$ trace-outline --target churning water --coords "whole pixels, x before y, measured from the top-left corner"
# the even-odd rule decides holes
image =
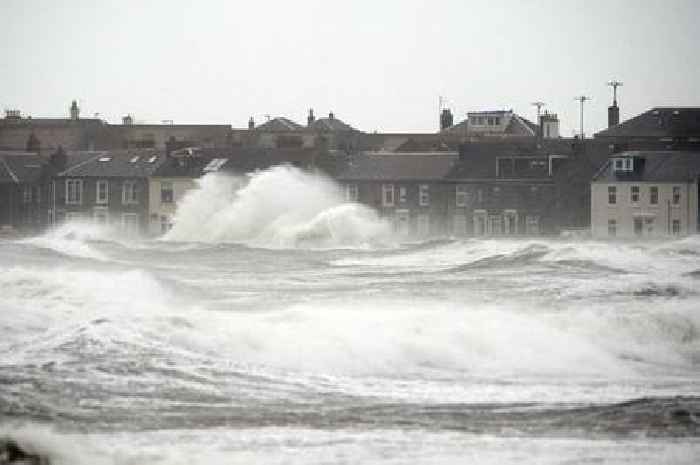
[[[175,229],[162,241],[126,241],[116,233],[82,225],[68,225],[37,238],[0,242],[0,433],[50,457],[56,464],[391,463],[697,463],[700,447],[700,240],[696,237],[665,243],[611,243],[557,240],[444,240],[407,244],[392,242],[388,227],[366,207],[344,204],[333,184],[285,167],[236,180],[211,177],[182,204]]]

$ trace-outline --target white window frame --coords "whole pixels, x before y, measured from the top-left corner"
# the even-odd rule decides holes
[[[357,202],[359,198],[359,191],[357,183],[349,183],[345,185],[345,195],[346,201],[351,202]]]
[[[65,205],[81,205],[82,203],[83,179],[66,179],[65,184]]]
[[[679,206],[680,204],[682,192],[681,190],[681,186],[672,186],[672,199],[671,204],[674,206]]]
[[[406,186],[399,186],[399,190],[398,199],[399,203],[405,203],[407,198],[407,190]]]
[[[95,202],[96,204],[105,205],[109,203],[109,184],[108,180],[97,180],[96,185],[96,193]],[[105,186],[104,194],[105,193],[104,199],[100,197],[100,186]]]
[[[172,181],[160,181],[160,200],[161,204],[167,204],[169,205],[175,203],[174,184]],[[169,188],[171,195],[170,201],[165,201],[163,194],[167,191],[166,187],[169,186]]]
[[[423,206],[426,207],[430,205],[430,194],[429,187],[431,187],[427,184],[420,184],[419,187],[419,206]]]
[[[630,187],[630,202],[633,204],[638,204],[640,200],[641,191],[641,187],[638,185],[633,185],[631,186]],[[635,196],[636,194],[636,198],[635,200]],[[635,191],[636,188],[636,193]]]
[[[456,207],[466,207],[468,202],[468,193],[467,186],[463,185],[455,185],[455,203]]]
[[[382,184],[382,206],[387,207],[392,207],[395,205],[394,186],[393,184]]]
[[[138,201],[136,189],[136,181],[131,180],[127,180],[122,183],[122,205],[134,205],[138,204]]]
[[[657,205],[659,204],[660,196],[659,187],[657,186],[650,186],[649,189],[649,204],[652,205]]]

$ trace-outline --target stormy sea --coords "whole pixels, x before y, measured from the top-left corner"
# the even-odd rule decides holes
[[[173,229],[160,239],[125,238],[118,230],[77,223],[66,224],[37,237],[0,240],[0,436],[57,464],[350,464],[360,463],[599,464],[697,464],[700,453],[700,237],[658,242],[605,242],[568,238],[421,239],[393,237],[390,226],[368,207],[346,203],[332,182],[289,168],[276,168],[237,179],[209,176],[181,202]]]

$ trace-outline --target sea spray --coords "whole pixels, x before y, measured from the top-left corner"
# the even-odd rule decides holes
[[[228,242],[238,242],[260,247],[282,248],[295,247],[352,247],[387,241],[390,229],[388,223],[378,217],[376,212],[367,206],[345,202],[338,186],[320,174],[306,172],[290,166],[279,166],[237,178],[219,174],[207,175],[199,181],[199,188],[190,192],[183,200],[176,213],[174,227],[163,239],[170,241],[189,241],[215,243]]]

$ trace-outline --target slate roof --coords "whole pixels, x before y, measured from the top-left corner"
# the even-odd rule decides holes
[[[69,118],[40,118],[24,117],[20,119],[0,119],[0,126],[9,127],[23,126],[46,127],[84,126],[93,125],[103,125],[104,123],[101,119],[89,118],[80,118],[77,120],[73,120]]]
[[[305,127],[287,118],[283,117],[276,117],[256,127],[255,130],[269,132],[278,132],[301,131]]]
[[[570,156],[573,152],[571,142],[564,139],[559,139],[535,141],[531,139],[526,141],[517,142],[509,141],[470,142],[460,146],[460,160],[445,178],[453,180],[478,180],[497,179],[504,180],[508,178],[497,178],[497,159],[510,157],[517,158],[547,157],[549,155],[559,155]],[[531,174],[525,174],[511,179],[532,178]]]
[[[133,149],[125,150],[82,152],[74,153],[69,155],[69,168],[58,174],[59,176],[74,177],[127,177],[131,178],[151,176],[154,171],[165,161],[165,152],[154,149]]]
[[[0,153],[0,183],[37,183],[43,174],[43,168],[46,164],[45,158],[33,153],[16,153]]]
[[[592,178],[592,182],[690,182],[700,177],[700,152],[680,151],[627,151],[613,155],[602,165],[600,169]],[[616,173],[613,169],[613,159],[621,157],[635,157],[635,166],[633,173]]]
[[[227,160],[222,162],[216,171],[220,172],[242,174],[277,165],[288,164],[305,167],[311,165],[319,153],[317,149],[309,148],[292,148],[288,149],[274,148],[244,147],[246,148],[215,149],[205,148],[195,149],[192,157],[185,161],[177,156],[168,157],[154,171],[153,176],[160,177],[199,177],[207,173],[205,169],[209,163],[216,159]]]
[[[651,137],[655,138],[685,136],[690,137],[700,137],[700,107],[656,107],[610,128],[605,129],[595,134],[595,137]]]
[[[443,179],[459,158],[457,153],[442,153],[362,153],[354,157],[349,165],[339,174],[338,179],[348,181],[405,181],[436,180]]]
[[[346,132],[355,131],[355,129],[341,120],[334,118],[327,117],[316,119],[309,127],[309,128],[316,131],[325,132]]]

